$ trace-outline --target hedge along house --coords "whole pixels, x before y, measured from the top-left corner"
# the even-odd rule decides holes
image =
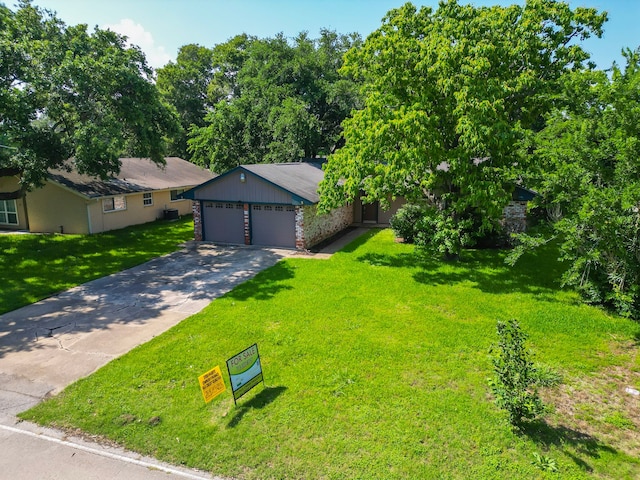
[[[317,205],[319,201],[318,186],[324,175],[320,162],[306,162],[244,165],[235,168],[184,193],[183,198],[193,199],[194,219],[194,231],[196,240],[235,244],[272,246],[301,249],[307,249],[349,226],[353,220],[352,205],[346,205],[323,215],[317,214]]]
[[[182,199],[178,196],[187,189],[213,178],[212,173],[177,157],[167,157],[165,166],[158,165],[146,158],[121,158],[121,172],[116,176],[103,180],[71,171],[51,170],[45,184],[21,197],[19,193],[19,176],[0,176],[0,228],[28,230],[34,232],[92,234],[148,222],[167,216],[191,214],[191,202]]]

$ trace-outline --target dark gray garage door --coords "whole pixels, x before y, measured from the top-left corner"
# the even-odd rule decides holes
[[[231,203],[204,202],[203,206],[204,234],[204,241],[239,244],[244,244],[244,228],[243,205]]]
[[[295,207],[291,206],[273,205],[253,205],[251,211],[251,222],[252,244],[257,245],[261,245],[285,247],[295,248]]]

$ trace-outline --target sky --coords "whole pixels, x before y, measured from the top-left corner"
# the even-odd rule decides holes
[[[359,32],[363,38],[379,27],[386,12],[403,5],[406,0],[33,0],[33,4],[54,11],[67,25],[86,24],[92,27],[109,28],[128,37],[131,43],[137,44],[145,53],[149,64],[156,69],[175,59],[181,46],[192,43],[208,47],[225,42],[237,34],[245,33],[261,38],[272,37],[280,32],[290,38],[306,30],[312,39],[318,37],[321,28],[326,28],[341,33]],[[606,69],[614,62],[624,65],[620,52],[624,48],[638,48],[640,44],[640,0],[568,0],[572,7],[591,7],[609,12],[609,21],[605,24],[603,37],[589,39],[583,45],[599,68]],[[519,3],[523,0],[461,0],[461,3],[471,3],[477,6]],[[437,7],[437,0],[412,0],[415,5]],[[16,0],[0,0],[12,9]]]

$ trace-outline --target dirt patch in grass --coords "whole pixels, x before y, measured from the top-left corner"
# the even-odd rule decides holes
[[[625,361],[620,365],[606,367],[595,374],[580,378],[566,379],[564,384],[555,389],[549,390],[542,394],[545,403],[554,407],[554,413],[548,417],[548,423],[553,426],[571,428],[598,439],[616,449],[636,457],[640,457],[640,395],[635,395],[631,392],[640,390],[640,369],[638,365],[638,344],[632,341],[624,344],[616,344],[610,354],[623,357]]]

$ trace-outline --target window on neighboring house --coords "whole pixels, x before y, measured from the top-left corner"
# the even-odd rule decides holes
[[[146,206],[152,206],[153,204],[153,196],[152,192],[146,192],[148,193],[143,193],[143,205]]]
[[[124,196],[116,196],[112,197],[103,199],[103,211],[106,212],[118,211],[122,210],[126,210],[126,200]]]
[[[18,219],[16,201],[13,199],[9,200],[0,200],[0,224],[13,225],[18,225]]]
[[[172,190],[170,191],[171,201],[174,201],[183,200],[178,198],[178,195],[182,194],[186,190],[182,189],[175,189],[177,190]]]

